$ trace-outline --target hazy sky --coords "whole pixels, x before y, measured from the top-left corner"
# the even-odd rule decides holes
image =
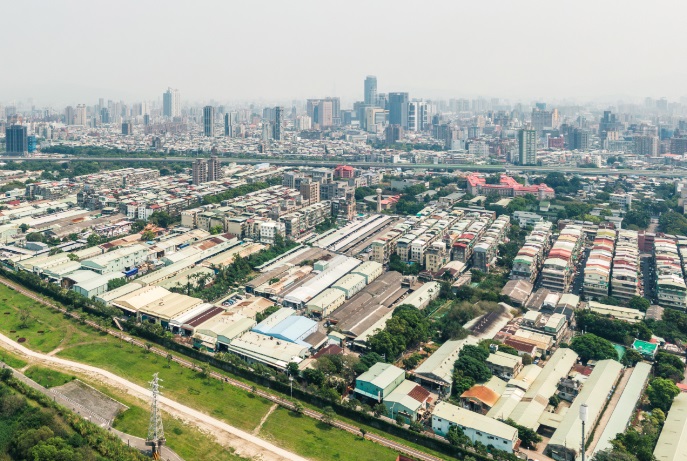
[[[471,97],[481,95],[513,100],[617,98],[642,99],[646,96],[674,99],[687,95],[687,1],[546,0],[438,1],[425,0],[267,1],[141,0],[93,1],[25,0],[3,2],[0,35],[3,50],[0,71],[0,102],[33,100],[37,104],[94,104],[98,99],[157,100],[168,86],[180,89],[183,102],[252,100],[278,101],[335,95],[346,101],[361,100],[365,75],[377,75],[380,92],[409,91],[412,97]]]

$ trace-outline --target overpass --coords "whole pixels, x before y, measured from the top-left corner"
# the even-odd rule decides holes
[[[687,178],[687,170],[647,170],[588,168],[569,168],[554,166],[483,165],[469,164],[401,164],[377,162],[345,162],[346,165],[363,168],[373,167],[381,168],[423,169],[428,170],[461,171],[500,172],[512,171],[528,173],[545,173],[556,172],[606,176],[613,175],[632,175],[668,178]],[[93,162],[124,162],[177,163],[190,163],[203,156],[195,157],[99,157],[92,156],[50,157],[29,157],[1,156],[0,162],[29,160],[34,161],[57,162],[88,161]],[[220,157],[220,161],[224,163],[251,164],[269,163],[274,165],[302,167],[306,161],[299,159],[271,158],[244,158]],[[343,163],[339,161],[317,160],[307,160],[307,165],[314,167],[328,167],[332,168]]]

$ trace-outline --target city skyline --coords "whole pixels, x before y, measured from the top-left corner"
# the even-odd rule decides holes
[[[9,4],[4,9],[9,16],[31,18],[31,34],[25,32],[26,21],[10,21],[0,34],[4,42],[17,44],[6,49],[5,60],[26,71],[4,73],[0,78],[0,102],[32,100],[41,105],[85,103],[100,98],[134,100],[157,100],[163,87],[179,88],[184,102],[239,101],[284,101],[337,95],[345,102],[364,99],[361,81],[369,74],[378,77],[378,93],[407,92],[413,97],[432,98],[488,96],[516,100],[638,100],[649,97],[678,100],[687,94],[680,86],[687,74],[687,63],[672,56],[680,56],[687,45],[672,38],[671,31],[679,29],[684,3],[666,2],[661,9],[646,9],[638,2],[578,2],[574,8],[538,1],[524,5],[501,2],[498,7],[502,14],[494,15],[494,5],[460,4],[436,2],[420,7],[409,2],[379,3],[348,2],[345,8],[332,8],[323,14],[312,1],[289,4],[266,2],[236,5],[219,3],[205,5],[213,14],[200,17],[196,8],[184,2],[170,2],[165,9],[129,2],[107,5],[76,1],[43,3],[39,9],[26,2]],[[358,28],[363,11],[365,18],[379,18],[378,25],[370,22],[365,34],[346,34],[345,27],[333,28],[327,18],[336,15],[337,23]],[[418,24],[426,24],[427,39],[409,39]],[[295,60],[291,50],[294,43],[303,44]],[[281,36],[279,47],[274,47],[273,35]],[[205,33],[212,30],[210,43]],[[52,49],[63,52],[40,52]]]

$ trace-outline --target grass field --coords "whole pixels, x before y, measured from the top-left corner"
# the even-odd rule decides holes
[[[199,459],[213,461],[247,461],[246,458],[241,457],[214,441],[210,436],[163,413],[163,425],[168,446],[183,458],[187,460]],[[121,431],[140,437],[145,438],[147,434],[147,430],[149,414],[147,410],[129,403],[129,408],[116,419],[113,426]]]
[[[60,386],[73,380],[75,377],[52,369],[39,366],[31,366],[26,370],[24,374],[42,386],[48,388]]]
[[[14,340],[24,339],[23,345],[37,351],[47,353],[59,347],[67,347],[74,344],[84,343],[102,340],[102,336],[87,326],[65,319],[62,314],[39,303],[3,285],[0,285],[0,331],[7,336]]]
[[[250,393],[222,383],[214,379],[201,378],[200,373],[184,368],[173,362],[169,366],[165,359],[135,346],[119,343],[113,339],[102,343],[95,347],[88,345],[70,347],[58,353],[60,357],[86,363],[108,370],[142,386],[146,387],[153,374],[157,372],[162,380],[163,395],[198,409],[247,431],[253,430],[268,411],[271,404],[266,400]]]
[[[4,362],[9,366],[16,369],[20,369],[27,365],[27,362],[16,355],[10,352],[0,348],[0,362]]]
[[[341,431],[316,420],[279,408],[272,413],[261,429],[259,435],[287,449],[298,453],[304,457],[326,461],[343,461],[347,460],[370,461],[393,460],[397,456],[395,451],[372,442],[365,440],[361,437]]]

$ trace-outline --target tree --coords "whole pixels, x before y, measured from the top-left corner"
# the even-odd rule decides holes
[[[611,359],[618,360],[618,356],[617,352],[610,341],[597,336],[591,333],[587,333],[573,338],[570,347],[572,349],[577,353],[584,362],[591,360],[596,360]]]
[[[652,407],[660,409],[665,412],[669,410],[673,400],[680,392],[679,388],[671,380],[663,378],[653,378],[651,381],[646,391],[647,396]]]
[[[379,403],[374,406],[373,411],[373,412],[376,417],[387,416],[388,416],[388,411],[387,407],[383,404]]]
[[[664,352],[659,352],[656,356],[654,362],[654,372],[655,376],[672,380],[672,381],[677,382],[684,380],[684,369],[685,367],[680,358],[671,354]]]
[[[109,280],[107,284],[108,288],[108,291],[110,291],[125,285],[127,284],[127,281],[125,277],[119,277],[121,278],[117,278]]]
[[[423,425],[420,422],[416,421],[412,421],[409,426],[409,429],[414,432],[421,433],[424,429]]]
[[[99,244],[101,240],[100,236],[97,234],[93,233],[88,236],[87,241],[87,245],[90,247],[95,246]]]
[[[78,255],[77,255],[73,253],[70,253],[67,255],[70,261],[78,261],[79,259]]]
[[[446,438],[452,446],[467,446],[471,445],[470,439],[466,436],[461,428],[456,425],[451,425],[447,434]]]
[[[648,299],[638,296],[633,296],[628,303],[628,307],[639,310],[643,312],[646,312],[650,306],[650,302]]]
[[[22,233],[26,233],[26,231],[30,228],[28,224],[24,223],[22,223],[19,227],[19,228]]]
[[[142,232],[141,239],[143,241],[151,241],[155,239],[156,235],[152,230],[148,229],[146,229],[146,230]]]
[[[397,414],[395,418],[395,421],[398,426],[403,426],[405,423],[405,419],[401,414]]]
[[[366,437],[367,430],[361,427],[360,429],[359,427],[359,430],[361,434],[362,439],[365,440],[365,435]]]
[[[477,382],[484,382],[490,379],[492,375],[487,365],[482,361],[477,358],[470,356],[461,355],[455,363],[455,369],[467,377],[471,378]]]
[[[44,237],[42,233],[38,232],[34,232],[27,234],[25,238],[27,242],[44,242]]]
[[[299,373],[299,367],[297,363],[295,362],[289,362],[287,366],[287,373],[292,376],[297,377]]]
[[[303,405],[300,401],[296,400],[293,403],[293,411],[297,414],[302,414],[304,410],[304,406]]]
[[[2,368],[0,371],[0,381],[5,382],[9,381],[12,377],[13,373],[12,369],[8,368]]]
[[[222,233],[224,228],[223,227],[222,225],[217,225],[210,228],[210,232],[212,235],[216,235]]]
[[[517,429],[518,431],[518,436],[521,440],[521,444],[524,448],[536,450],[536,445],[543,440],[540,435],[535,431],[528,427],[522,426],[518,424],[511,419],[507,419],[505,423]]]
[[[642,361],[643,359],[642,355],[636,349],[628,348],[625,353],[622,359],[622,363],[627,366],[634,367],[637,363]]]
[[[332,407],[328,406],[323,409],[321,420],[324,424],[331,425],[333,422],[334,417],[335,413]]]

